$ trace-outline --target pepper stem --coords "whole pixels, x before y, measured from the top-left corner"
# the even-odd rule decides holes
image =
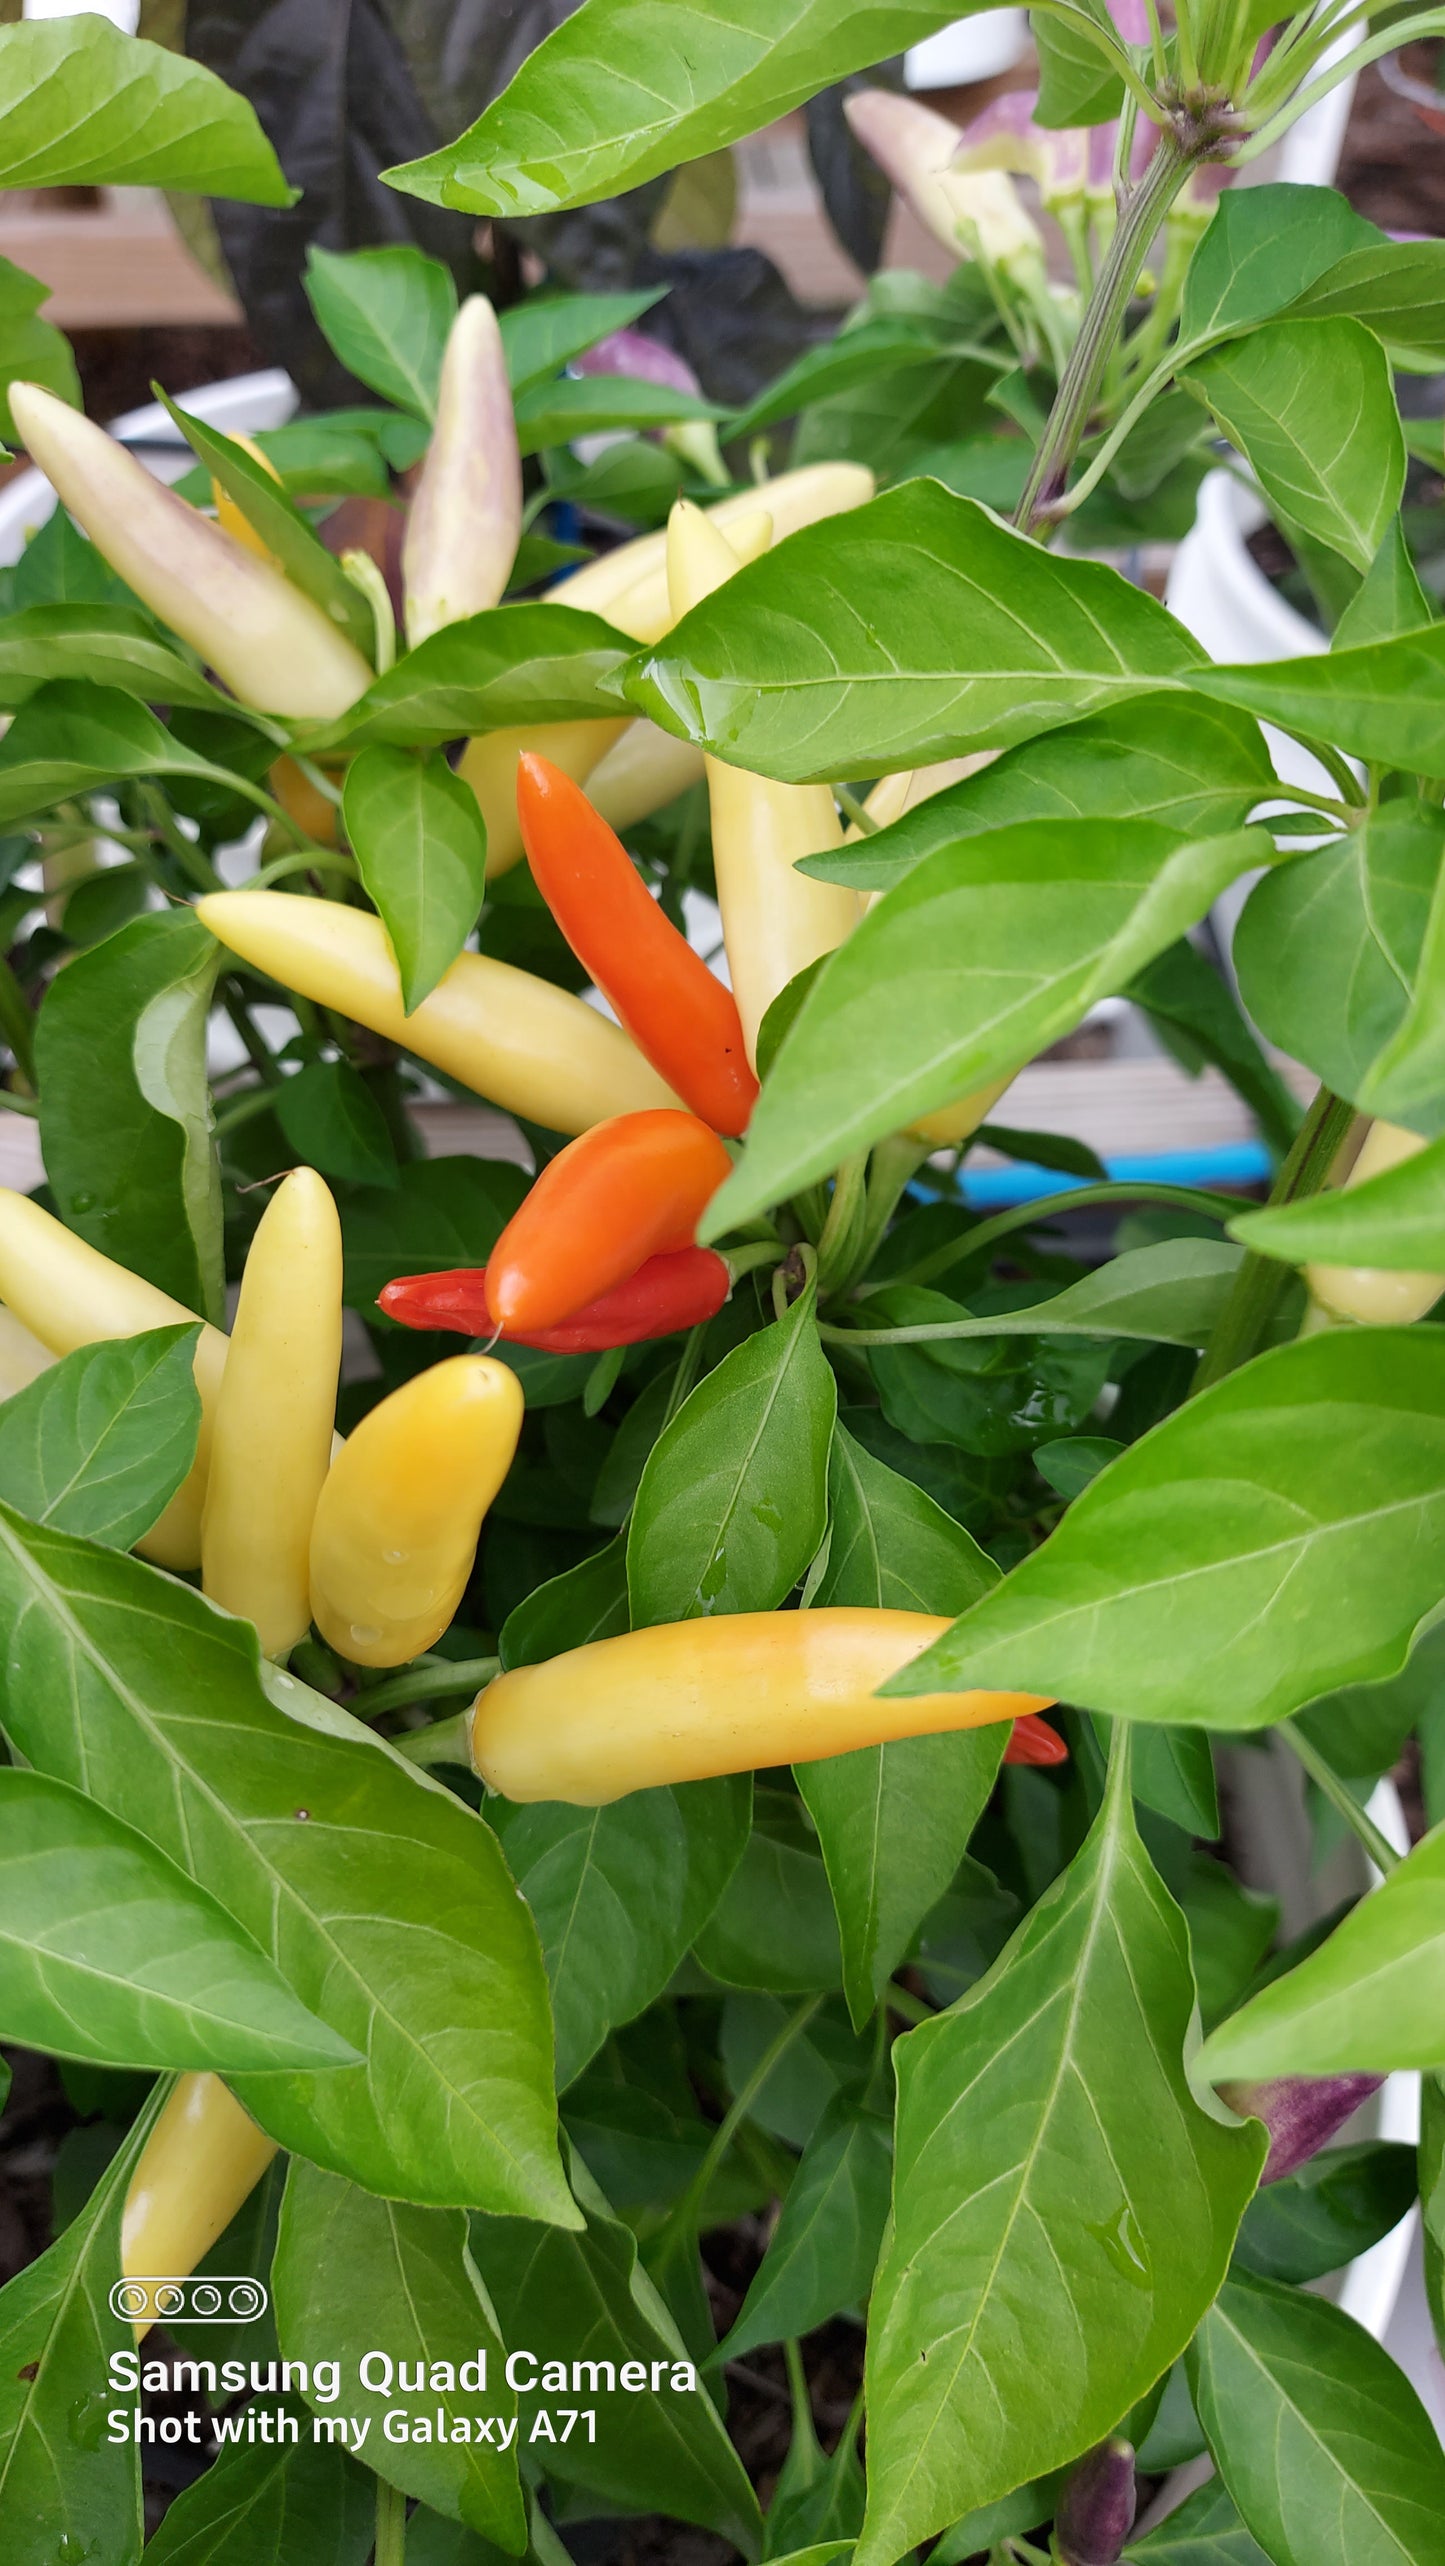
[[[1284,1724],[1279,1732],[1322,1793],[1345,1822],[1383,1878],[1398,1866],[1400,1856],[1352,1793],[1346,1781],[1293,1722]]]
[[[404,2493],[378,2476],[376,2483],[375,2541],[372,2566],[404,2566],[406,2538],[407,2499]]]
[[[1193,1380],[1191,1397],[1247,1362],[1258,1349],[1293,1269],[1278,1260],[1250,1251],[1241,1266]],[[1312,1195],[1322,1188],[1353,1119],[1355,1109],[1322,1084],[1280,1169],[1268,1199],[1270,1207]]]
[[[469,1770],[471,1763],[470,1744],[472,1713],[470,1704],[465,1710],[414,1733],[388,1741],[406,1759],[426,1770],[439,1765],[455,1765]]]

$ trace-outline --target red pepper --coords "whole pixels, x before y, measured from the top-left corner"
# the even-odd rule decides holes
[[[692,1245],[698,1220],[733,1163],[720,1138],[696,1116],[677,1109],[661,1108],[610,1117],[568,1144],[544,1167],[491,1253],[487,1296],[495,1318],[509,1334],[531,1336],[559,1325],[631,1275],[648,1258]]]
[[[725,1261],[710,1250],[692,1247],[648,1259],[636,1272],[556,1327],[522,1334],[498,1327],[487,1302],[487,1268],[463,1269],[399,1278],[383,1288],[378,1304],[391,1319],[412,1328],[453,1330],[469,1337],[494,1337],[558,1353],[591,1353],[671,1334],[711,1319],[729,1295],[730,1277]]]
[[[534,878],[566,939],[640,1050],[686,1103],[718,1132],[736,1136],[744,1131],[758,1093],[735,1000],[654,902],[619,839],[572,780],[540,754],[524,753],[519,760],[517,794],[521,832]]]
[[[1003,1758],[1006,1765],[1053,1766],[1068,1759],[1068,1747],[1056,1731],[1039,1714],[1023,1714],[1015,1720]]]

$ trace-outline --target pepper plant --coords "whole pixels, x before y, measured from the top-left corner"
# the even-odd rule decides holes
[[[751,2557],[1431,2566],[1445,2554],[1445,2456],[1404,2373],[1316,2283],[1419,2211],[1433,2317],[1445,2325],[1439,1826],[1403,1857],[1363,1804],[1409,1743],[1426,1821],[1445,1819],[1436,1627],[1445,1579],[1445,1111],[1440,1050],[1445,647],[1399,530],[1405,451],[1390,373],[1445,338],[1440,244],[1389,242],[1325,190],[1219,188],[1339,73],[1320,60],[1354,16],[1180,3],[1172,22],[1047,0],[1036,116],[995,160],[1113,130],[1110,187],[1060,204],[1075,277],[1051,285],[1013,203],[887,102],[853,112],[961,255],[943,290],[896,281],[767,402],[728,420],[617,342],[600,376],[573,364],[644,314],[607,298],[532,297],[499,316],[411,250],[318,261],[312,299],[339,355],[386,403],[242,441],[173,409],[197,469],[174,496],[79,416],[63,356],[8,366],[15,427],[65,503],[23,552],[1,618],[5,1108],[38,1124],[45,1186],[0,1197],[1,2030],[57,2059],[84,2130],[56,2172],[56,2242],[0,2294],[0,2521],[8,2560],[540,2561],[619,2517],[665,2514]],[[390,183],[478,216],[565,210],[732,141],[958,12],[769,0],[726,24],[680,0],[585,0],[469,133]],[[1101,491],[1143,502],[1221,436],[1344,596],[1329,652],[1268,666],[1217,666],[1145,591],[1051,541]],[[991,1119],[1018,1069],[1120,991],[1237,1083],[1278,1159],[1269,1201],[1109,1178],[1079,1146]],[[9,167],[58,174],[57,63],[103,69],[95,122],[155,119],[189,72],[88,26],[5,31]],[[1243,1873],[1236,1812],[1263,1774],[1299,1771],[1320,1852],[1351,1838],[1383,1877],[1303,1935]],[[205,2388],[220,2454],[143,2540],[148,2392]],[[1013,509],[876,424],[920,372],[934,447],[978,446],[979,378],[1021,470]],[[400,568],[323,543],[328,503],[417,466]],[[203,81],[160,160],[119,141],[66,174],[196,181],[225,96]],[[781,2469],[746,2467],[727,2425],[759,2359],[785,2379],[794,2435]],[[980,1217],[966,1160],[976,1135],[1065,1179],[1055,1194]],[[1422,2150],[1338,2133],[1389,2073],[1424,2071]],[[826,2457],[810,2411],[809,2342],[853,2344],[859,2399]],[[1190,936],[1244,875],[1235,999]],[[1134,2527],[1139,2499],[1206,2452],[1214,2473],[1158,2528]],[[226,177],[255,198],[286,190],[244,117]],[[480,1097],[492,1155],[421,1143]],[[1262,722],[1309,749],[1318,787],[1276,781]],[[1319,1080],[1302,1118],[1258,1034]],[[700,965],[715,894],[733,995]],[[1110,1223],[1102,1262],[1071,1214]]]

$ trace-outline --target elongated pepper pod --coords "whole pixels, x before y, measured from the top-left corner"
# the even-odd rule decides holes
[[[155,2305],[157,2282],[188,2276],[230,2224],[275,2157],[278,2146],[251,2119],[218,2075],[208,2071],[181,2074],[147,2141],[130,2182],[122,2215],[121,2270],[131,2287],[126,2304],[138,2340],[171,2310],[169,2300]]]
[[[712,818],[714,865],[732,987],[741,1018],[750,1062],[756,1064],[757,1032],[771,1002],[797,973],[844,941],[860,916],[856,893],[811,879],[795,870],[798,859],[841,845],[842,830],[831,791],[826,785],[797,786],[759,778],[710,756],[705,762]],[[669,565],[674,613],[680,617],[725,582],[741,564],[717,525],[685,501],[678,504],[669,522]]]
[[[613,830],[599,816],[586,795],[539,756],[528,753],[519,761],[518,811],[533,877],[568,943],[641,1051],[697,1114],[717,1131],[736,1136],[746,1128],[759,1089],[747,1060],[737,1002],[653,899]]]
[[[7,1399],[26,1387],[57,1360],[54,1354],[7,1309],[0,1305],[0,1399]]]
[[[463,952],[431,994],[408,1016],[404,1010],[399,972],[385,929],[376,916],[328,901],[264,890],[209,894],[196,903],[196,912],[224,946],[284,986],[341,1013],[437,1066],[505,1110],[573,1135],[614,1114],[679,1103],[622,1030],[580,999],[525,971],[484,956]]]
[[[830,1608],[816,1611],[743,1614],[660,1626],[593,1643],[500,1676],[477,1697],[471,1725],[472,1761],[481,1778],[514,1802],[555,1799],[593,1807],[645,1788],[841,1754],[893,1739],[990,1724],[1047,1709],[1048,1700],[1033,1695],[976,1691],[880,1700],[876,1689],[943,1634],[944,1618],[871,1608]]]
[[[496,605],[504,593],[520,537],[523,499],[521,465],[504,347],[492,304],[481,294],[464,300],[450,330],[443,361],[433,435],[412,500],[402,554],[407,640],[412,648],[442,627]]]
[[[634,720],[587,777],[587,796],[597,813],[619,834],[662,809],[704,777],[704,754],[694,743],[676,740],[650,721]]]
[[[342,1339],[342,1240],[334,1199],[319,1174],[300,1167],[285,1177],[262,1217],[248,1255],[213,1427],[209,1476],[202,1523],[202,1589],[213,1601],[255,1623],[264,1654],[284,1656],[310,1627],[309,1556],[313,1518],[330,1463]]]
[[[1257,2082],[1231,2081],[1218,2087],[1223,2099],[1242,2117],[1262,2120],[1269,2134],[1269,2151],[1260,2178],[1261,2187],[1288,2178],[1322,2149],[1385,2081],[1381,2074],[1355,2070],[1322,2077],[1284,2076]]]
[[[78,1238],[28,1197],[0,1187],[0,1300],[16,1321],[56,1357],[101,1340],[129,1337],[162,1326],[196,1322],[196,1314]],[[150,1533],[137,1546],[145,1556],[168,1568],[191,1569],[201,1564],[201,1521],[213,1423],[228,1351],[226,1335],[203,1322],[193,1364],[203,1411],[196,1458],[191,1472]]]
[[[504,1365],[488,1357],[460,1355],[434,1365],[385,1398],[365,1416],[332,1466],[315,1513],[310,1560],[312,1614],[324,1639],[351,1662],[377,1667],[403,1664],[431,1646],[453,1619],[470,1575],[482,1521],[511,1465],[523,1422],[523,1395],[517,1376]]]
[[[449,1330],[470,1337],[494,1337],[555,1353],[594,1353],[663,1336],[704,1323],[720,1309],[730,1293],[730,1271],[725,1259],[709,1250],[692,1247],[648,1258],[635,1272],[555,1326],[531,1330],[501,1325],[487,1298],[487,1268],[455,1269],[397,1278],[382,1289],[378,1303],[385,1315],[402,1325],[422,1330]]]
[[[693,1114],[661,1111],[615,1118],[582,1135],[550,1160],[496,1243],[487,1266],[487,1299],[503,1328],[513,1335],[553,1329],[623,1283],[649,1258],[686,1250],[706,1205],[731,1172],[732,1160],[719,1137]]]
[[[373,671],[340,629],[274,566],[162,485],[122,446],[69,405],[32,384],[10,386],[11,412],[29,451],[72,515],[143,602],[195,649],[241,701],[267,712],[318,720],[333,720],[348,710],[372,681]]]
[[[1060,2566],[1116,2566],[1134,2524],[1136,2508],[1135,2452],[1128,2441],[1116,2436],[1087,2452],[1070,2471],[1058,2509],[1055,2527]]]
[[[628,721],[604,719],[500,730],[471,740],[458,769],[475,792],[488,829],[488,876],[496,878],[519,860],[524,850],[514,802],[519,754],[534,749],[575,782],[583,785],[635,726]],[[874,477],[865,467],[845,463],[809,466],[730,497],[707,511],[709,522],[722,528],[742,558],[798,528],[865,502],[874,494]],[[629,637],[646,644],[662,638],[672,621],[665,532],[640,536],[567,576],[546,592],[546,600],[600,615]],[[658,808],[682,786],[674,785],[646,808]],[[677,771],[675,743],[669,772]]]
[[[1445,1274],[1416,1271],[1311,1265],[1304,1269],[1311,1296],[1333,1316],[1373,1325],[1405,1325],[1425,1316],[1445,1290]],[[1378,1120],[1371,1125],[1345,1181],[1345,1191],[1386,1172],[1421,1152],[1428,1144],[1418,1133]]]

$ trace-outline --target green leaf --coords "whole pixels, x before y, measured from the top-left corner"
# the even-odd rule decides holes
[[[1145,2536],[1129,2543],[1122,2553],[1121,2566],[1271,2566],[1271,2562],[1249,2534],[1221,2481],[1213,2477]]]
[[[1310,283],[1291,306],[1295,312],[1314,316],[1354,315],[1393,351],[1409,357],[1438,359],[1445,351],[1445,243],[1435,239],[1396,242],[1378,239],[1349,251]]]
[[[801,871],[866,890],[887,890],[938,847],[1021,821],[1105,818],[1152,820],[1186,838],[1235,831],[1277,782],[1257,724],[1229,707],[1181,698],[1161,721],[1158,703],[1148,697],[1112,708],[1020,744],[975,774],[918,804],[890,826],[831,853],[803,859]]]
[[[199,2479],[176,2497],[147,2548],[145,2566],[366,2566],[376,2530],[373,2476],[324,2436],[313,2442],[311,2418],[295,2399],[285,2399],[279,2405],[296,2420],[299,2438],[268,2447],[247,2443],[224,2447]]]
[[[34,604],[0,619],[0,701],[8,710],[26,702],[41,686],[59,680],[84,680],[151,702],[193,706],[214,712],[230,706],[179,652],[167,645],[144,614],[116,604]]]
[[[112,2353],[133,2349],[133,2327],[110,2310],[109,2293],[120,2267],[121,2222],[128,2186],[168,2088],[158,2085],[80,2211],[52,2246],[0,2290],[0,2512],[6,2527],[6,2566],[57,2566],[62,2539],[86,2566],[137,2566],[143,2527],[139,2465],[134,2445],[112,2443],[105,2429],[107,2363]]]
[[[889,2125],[875,2114],[839,2096],[828,2106],[806,2149],[787,2194],[767,2252],[750,2285],[733,2329],[719,2348],[718,2361],[739,2359],[758,2345],[803,2336],[842,2310],[862,2309],[868,2296],[888,2214],[892,2156]]]
[[[1426,629],[1360,647],[1254,665],[1191,670],[1187,682],[1197,690],[1365,761],[1429,777],[1445,765],[1445,626],[1437,622]]]
[[[301,735],[307,751],[378,743],[409,747],[439,746],[468,733],[587,717],[616,719],[620,705],[605,685],[630,661],[635,649],[600,618],[568,606],[537,602],[504,604],[449,625],[406,653],[339,720]]]
[[[627,1565],[633,1624],[637,1627],[719,1613],[770,1611],[781,1604],[811,1562],[825,1533],[828,1456],[836,1413],[835,1379],[819,1345],[810,1292],[779,1321],[748,1338],[693,1390],[654,1446],[644,1468],[628,1532]]]
[[[396,1185],[355,1194],[342,1204],[345,1303],[371,1316],[384,1284],[400,1276],[485,1264],[502,1231],[525,1197],[530,1179],[516,1163],[459,1156],[406,1162],[400,1166]]]
[[[457,290],[449,267],[410,244],[340,253],[324,250],[314,240],[307,246],[305,291],[322,333],[347,370],[384,399],[432,421],[446,340],[457,309]]]
[[[853,2021],[863,2026],[924,1917],[947,1889],[994,1784],[1006,1739],[1000,1727],[900,1741],[798,1766],[797,1783],[817,1830],[838,1919],[846,1989]],[[857,1605],[933,1613],[958,1613],[997,1580],[989,1556],[920,1488],[900,1477],[838,1426],[829,1459],[830,1544],[827,1567],[813,1601],[818,1606]]]
[[[819,345],[807,349],[728,423],[727,439],[742,442],[819,401],[880,378],[890,383],[912,366],[936,363],[941,351],[938,336],[907,315],[883,315],[847,329]]]
[[[1180,379],[1211,411],[1220,427],[1246,458],[1273,509],[1350,561],[1362,573],[1367,572],[1398,506],[1404,483],[1406,456],[1388,362],[1378,339],[1357,320],[1343,318],[1272,321],[1185,368]]]
[[[792,536],[694,609],[635,666],[624,691],[637,710],[749,771],[799,782],[881,771],[1015,743],[1158,687],[1199,663],[1199,646],[1146,594],[1109,568],[1048,553],[937,482],[918,480]]]
[[[1272,184],[1222,194],[1195,251],[1186,277],[1181,315],[1181,341],[1185,344],[1248,329],[1289,307],[1336,264],[1360,248],[1379,244],[1384,236],[1333,191],[1315,186]]]
[[[1133,1719],[1245,1731],[1276,1720],[1338,1685],[1385,1678],[1404,1664],[1419,1620],[1439,1601],[1433,1547],[1445,1531],[1445,1342],[1428,1330],[1358,1330],[1278,1347],[1209,1388],[1128,1449],[1077,1501],[1047,1541],[883,1691],[1013,1685]]]
[[[75,957],[50,985],[37,1022],[36,1061],[42,1096],[40,1134],[49,1179],[61,1218],[86,1242],[215,1322],[223,1315],[222,1208],[205,1059],[206,1026],[220,954],[214,940],[187,908],[141,915],[102,943]]]
[[[979,1125],[975,1141],[1018,1163],[1032,1167],[1039,1166],[1095,1182],[1107,1181],[1107,1169],[1096,1151],[1087,1143],[1071,1136],[1023,1130],[989,1122]]]
[[[381,2192],[449,2206],[488,2198],[566,2220],[571,2210],[554,2151],[550,2026],[536,1936],[490,1831],[472,1812],[295,1679],[261,1668],[253,1630],[142,1563],[24,1523],[0,1507],[0,1610],[10,1641],[1,1679],[5,1731],[30,1764],[85,1789],[113,1814],[158,1840],[280,1964],[294,1993],[365,2055],[368,2064],[319,2077],[277,2074],[236,2080],[243,2103],[283,2145]]]
[[[1428,1272],[1445,1268],[1445,1139],[1440,1139],[1411,1159],[1353,1186],[1245,1215],[1230,1223],[1231,1233],[1252,1250],[1293,1263],[1313,1262]]]
[[[1087,820],[1021,823],[939,848],[896,886],[828,960],[781,1048],[751,1122],[743,1160],[705,1213],[699,1234],[709,1238],[757,1214],[914,1119],[1004,1077],[1076,1026],[1096,999],[1119,992],[1145,964],[1200,918],[1225,886],[1248,866],[1270,860],[1273,845],[1261,831],[1222,835],[1181,846],[1173,833],[1147,821]]]
[[[1354,829],[1266,875],[1252,890],[1236,929],[1233,951],[1244,1003],[1267,1037],[1289,1055],[1307,1063],[1335,1092],[1355,1100],[1379,1056],[1407,1019],[1445,844],[1445,818],[1423,803],[1387,804]]]
[[[1194,2099],[1181,2062],[1194,1997],[1184,1922],[1150,1863],[1133,1824],[1126,1756],[1117,1756],[1101,1812],[1082,1850],[979,1986],[894,2048],[899,2088],[893,2227],[874,2288],[868,2361],[869,2503],[858,2566],[883,2566],[955,2517],[1076,2456],[1103,2436],[1181,2352],[1218,2287],[1264,2152],[1263,2131],[1226,2128]],[[1059,2358],[1040,2362],[1041,2341],[1059,2346]]]
[[[1040,13],[1035,40],[1039,57],[1040,81],[1035,121],[1048,129],[1101,125],[1117,115],[1124,101],[1123,82],[1090,34],[1087,16],[1084,11],[1056,18]]]
[[[0,827],[49,809],[57,802],[90,793],[127,778],[174,774],[217,780],[219,772],[209,761],[186,748],[147,707],[117,689],[77,679],[42,684],[31,694],[0,742]]]
[[[473,2249],[509,2345],[530,2347],[541,2360],[612,2364],[617,2384],[614,2394],[600,2370],[595,2385],[605,2393],[595,2444],[576,2430],[564,2441],[533,2440],[537,2410],[558,2406],[561,2391],[525,2390],[519,2396],[520,2442],[534,2452],[547,2473],[626,2512],[660,2511],[716,2531],[751,2556],[757,2553],[759,2524],[755,2496],[709,2396],[695,2381],[672,2316],[638,2264],[635,2236],[617,2220],[574,2153],[572,2180],[587,2223],[580,2233],[565,2235],[521,2220],[479,2216],[472,2221]],[[585,2370],[575,2379],[567,2403],[601,2403]],[[641,2366],[641,2376],[623,2376],[628,2362]],[[678,2385],[679,2364],[690,2382]]]
[[[464,2211],[420,2207],[380,2198],[312,2165],[294,2161],[288,2175],[271,2278],[282,2357],[306,2364],[314,2385],[307,2392],[321,2414],[330,2409],[314,2390],[315,2364],[340,2361],[347,2412],[372,2424],[365,2446],[369,2463],[386,2481],[517,2553],[527,2544],[515,2438],[476,2440],[471,2420],[483,2406],[504,2424],[516,2411],[501,2374],[505,2355],[491,2305],[472,2260]],[[426,2384],[414,2399],[399,2383],[373,2388],[360,2374],[361,2362],[377,2346],[396,2364],[425,2364]],[[398,2408],[428,2421],[427,2438],[388,2439],[384,2424]]]
[[[9,25],[0,32],[0,180],[4,188],[90,184],[162,187],[277,207],[290,206],[299,191],[288,186],[249,102],[215,75],[165,47],[122,34],[103,17],[86,15]]]
[[[452,771],[441,751],[419,756],[406,750],[378,746],[363,750],[347,770],[343,804],[345,827],[367,892],[384,921],[400,969],[404,1010],[409,1014],[430,994],[457,956],[477,922],[485,890],[487,842],[485,824],[474,792]]]
[[[395,1146],[381,1106],[363,1076],[345,1060],[313,1061],[283,1081],[274,1096],[274,1111],[283,1133],[300,1160],[332,1178],[348,1184],[394,1189],[400,1180]]]
[[[536,383],[515,401],[519,450],[524,457],[592,435],[624,429],[644,431],[687,420],[724,418],[727,413],[717,405],[673,386],[613,375],[587,375]]]
[[[654,286],[626,293],[572,294],[532,293],[499,314],[499,325],[511,387],[516,395],[567,365],[572,359],[606,337],[628,328],[659,301],[667,288]]]
[[[1301,1108],[1261,1047],[1225,979],[1187,938],[1181,938],[1135,976],[1125,995],[1145,1010],[1169,1048],[1194,1072],[1206,1061],[1219,1069],[1253,1112],[1266,1139],[1282,1154],[1287,1151],[1299,1126]]]
[[[915,1445],[953,1445],[984,1459],[1030,1451],[1039,1443],[1078,1429],[1093,1410],[1112,1361],[1112,1339],[1094,1340],[1072,1336],[1020,1346],[1006,1338],[874,1343],[866,1356],[888,1423]],[[880,1337],[916,1327],[947,1327],[967,1318],[960,1304],[919,1286],[888,1286],[869,1303]],[[901,1456],[896,1466],[913,1476]]]
[[[253,2071],[324,2068],[355,2063],[355,2049],[298,2002],[280,1973],[204,1888],[192,1883],[158,1847],[69,1785],[26,1770],[3,1767],[0,1771],[0,2019],[6,2039],[108,2066]]]
[[[1432,606],[1415,569],[1399,516],[1390,521],[1374,560],[1358,590],[1339,617],[1330,643],[1333,650],[1351,649],[1418,630],[1432,621]]]
[[[38,383],[78,409],[84,405],[71,344],[57,327],[39,317],[40,307],[49,300],[53,287],[25,273],[8,259],[0,258],[0,438],[20,443],[8,406],[8,386],[16,380]]]
[[[1175,1238],[1123,1252],[1041,1302],[978,1316],[942,1317],[887,1330],[887,1342],[948,1342],[1012,1336],[1094,1336],[1204,1346],[1219,1317],[1243,1258],[1226,1242],[1201,1238]],[[849,1335],[866,1344],[877,1333],[865,1327]]]
[[[1246,2212],[1235,2251],[1235,2264],[1256,2275],[1292,2284],[1308,2283],[1340,2269],[1390,2234],[1410,2209],[1416,2197],[1416,2152],[1413,2147],[1381,2141],[1367,2141],[1323,2150],[1293,2174],[1260,2190]]]
[[[1242,2274],[1230,2281],[1204,2320],[1189,2360],[1191,2386],[1216,2465],[1248,2528],[1277,2566],[1418,2566],[1438,2554],[1445,2499],[1445,2453],[1415,2393],[1390,2356],[1353,2320],[1327,2301]]]
[[[175,404],[158,384],[153,386],[158,398],[203,465],[236,504],[289,579],[351,640],[365,661],[374,664],[376,644],[374,612],[370,602],[320,540],[307,519],[267,467],[233,439]]]
[[[502,1669],[535,1664],[598,1639],[618,1636],[629,1628],[624,1540],[617,1537],[567,1571],[535,1588],[508,1614],[498,1644]]]
[[[1440,1826],[1424,1839],[1372,1895],[1353,1909],[1325,1942],[1286,1975],[1274,1980],[1214,2033],[1201,2054],[1201,2072],[1213,2079],[1437,2066],[1445,2053],[1445,1828]]]
[[[1280,1919],[1279,1901],[1238,1881],[1225,1863],[1195,1848],[1181,1866],[1175,1891],[1189,1927],[1191,1955],[1202,2021],[1208,2029],[1235,2004],[1255,1977],[1273,1943]],[[1167,1738],[1168,1732],[1156,1731],[1151,1734]]]
[[[825,87],[910,46],[958,16],[956,0],[900,0],[881,21],[876,0],[741,0],[725,20],[687,0],[591,0],[583,17],[552,32],[478,120],[445,148],[383,174],[402,191],[470,212],[515,217],[598,201],[725,146],[786,114]]]
[[[1418,2163],[1425,2293],[1437,2344],[1445,2333],[1445,2083],[1438,2072],[1422,2078],[1420,2143]]]
[[[150,1530],[188,1474],[194,1457],[201,1411],[191,1365],[199,1329],[180,1325],[80,1348],[47,1368],[35,1381],[0,1405],[0,1497],[29,1519],[125,1551]]]
[[[747,1841],[751,1809],[751,1777],[732,1777],[634,1793],[602,1809],[546,1803],[495,1811],[507,1859],[538,1928],[551,1987],[559,2091],[572,2083],[614,2025],[631,2021],[658,1997],[714,1909]]]
[[[771,1791],[758,1794],[755,1804],[758,1820],[696,1945],[697,1957],[708,1973],[728,1986],[803,1995],[838,1987],[842,1975],[837,1923],[823,1865],[789,1796]]]
[[[1032,1456],[1034,1466],[1049,1487],[1071,1503],[1125,1447],[1109,1437],[1081,1435],[1058,1438],[1036,1448]]]

